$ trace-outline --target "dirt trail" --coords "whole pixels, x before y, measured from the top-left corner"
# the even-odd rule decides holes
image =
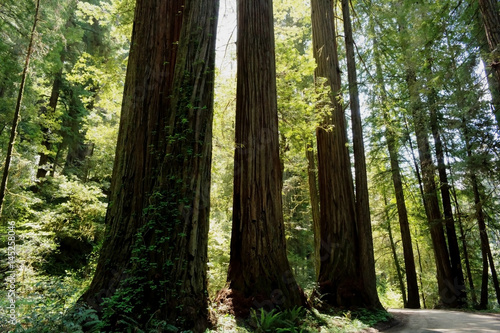
[[[468,332],[481,333],[500,332],[500,316],[495,314],[486,314],[468,313],[455,311],[437,310],[421,310],[399,309],[390,309],[389,312],[402,323],[389,329],[382,330],[381,332],[395,333],[396,332],[429,333],[435,332],[452,333]]]

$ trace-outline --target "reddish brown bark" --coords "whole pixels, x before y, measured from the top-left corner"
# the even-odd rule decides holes
[[[243,316],[247,314],[250,307],[269,310],[278,307],[284,309],[305,304],[305,297],[295,281],[286,255],[283,214],[282,209],[282,172],[279,154],[278,124],[272,0],[238,0],[238,35],[237,52],[238,66],[235,139],[236,143],[234,173],[233,214],[230,261],[227,280],[228,288],[219,294],[218,301],[230,303],[236,315]]]
[[[360,248],[360,261],[364,283],[364,288],[374,307],[382,308],[377,292],[374,254],[373,249],[373,241],[369,201],[368,182],[363,135],[362,121],[361,117],[358,86],[354,44],[350,10],[350,0],[341,0],[342,8],[346,49],[346,56],[348,71],[348,78],[350,98],[350,104],[352,124],[353,142],[355,177],[355,205],[357,216],[357,230]]]
[[[316,293],[323,296],[322,300],[330,305],[349,307],[353,306],[376,307],[371,296],[371,290],[366,289],[362,264],[361,263],[360,240],[357,231],[357,218],[355,208],[355,198],[349,153],[347,147],[347,135],[344,111],[340,102],[340,93],[341,85],[334,20],[333,5],[332,0],[311,0],[312,13],[313,45],[316,62],[315,76],[318,81],[322,78],[326,79],[325,85],[318,86],[320,90],[329,89],[329,100],[321,102],[322,106],[327,106],[332,110],[325,114],[321,125],[316,130],[318,153],[318,177],[320,200],[320,237],[321,241],[320,256],[320,268]]]
[[[493,80],[489,81],[492,89],[497,91],[492,92],[494,102],[498,102],[500,91],[500,14],[498,2],[497,0],[478,0],[487,41],[489,47],[490,55],[487,61],[488,64],[491,68],[492,73],[495,77]],[[495,103],[494,107],[498,108],[494,110],[498,125],[500,126],[500,109],[498,109],[499,105]]]
[[[219,1],[206,0],[174,1],[150,0],[138,0],[136,5],[132,44],[127,73],[118,141],[111,188],[111,202],[107,214],[107,238],[103,245],[94,278],[82,301],[103,313],[115,331],[121,314],[125,314],[143,325],[154,319],[163,320],[179,328],[203,332],[208,323],[206,276],[212,123],[215,38]],[[116,304],[128,307],[131,313],[121,313]],[[103,303],[105,297],[111,297],[107,304]]]

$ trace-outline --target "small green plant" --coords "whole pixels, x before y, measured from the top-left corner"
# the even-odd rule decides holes
[[[384,322],[389,320],[392,316],[391,314],[384,310],[371,310],[365,309],[364,308],[352,312],[351,316],[357,319],[363,323],[369,326],[372,326],[380,322]]]
[[[292,309],[281,311],[273,308],[269,313],[263,309],[251,309],[250,320],[250,325],[255,328],[255,332],[261,333],[264,332],[302,332],[302,330],[298,328],[305,313],[305,309],[302,307],[295,307]]]

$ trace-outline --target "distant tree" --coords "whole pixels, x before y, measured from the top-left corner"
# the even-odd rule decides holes
[[[320,202],[318,190],[317,177],[316,162],[316,158],[312,142],[306,145],[306,157],[308,161],[308,182],[309,192],[312,214],[313,223],[314,239],[314,255],[316,278],[317,279],[319,275],[319,269],[321,265],[320,254],[321,242],[319,230],[320,230]]]
[[[385,127],[385,131],[384,135],[386,139],[390,162],[392,179],[396,201],[402,243],[406,277],[407,293],[407,298],[403,293],[403,302],[404,307],[413,308],[420,308],[419,291],[410,228],[401,172],[398,149],[398,144],[399,138],[396,132],[395,123],[390,117],[388,103],[388,95],[385,86],[383,71],[380,57],[379,42],[375,32],[373,20],[370,20],[370,27],[373,36],[374,58],[375,62],[376,82],[378,88],[377,93],[381,107],[382,116]],[[390,231],[390,222],[388,221],[388,226]],[[397,252],[393,251],[394,258]]]
[[[157,327],[162,323],[199,332],[204,331],[208,324],[206,279],[211,151],[215,48],[215,40],[218,10],[218,1],[206,0],[175,1],[149,0],[138,0],[136,4],[132,43],[126,79],[120,127],[111,187],[110,205],[106,216],[107,236],[102,248],[93,281],[81,300],[99,311],[113,330],[122,329],[118,320],[128,317],[144,326],[149,323]]]
[[[38,164],[38,168],[36,176],[39,179],[45,177],[49,171],[53,166],[54,159],[50,152],[53,144],[51,138],[51,129],[47,126],[43,126],[42,131],[43,135],[42,144],[44,150],[40,154],[40,159]],[[41,110],[43,115],[49,117],[54,115],[58,102],[61,89],[63,71],[64,55],[65,54],[61,54],[61,64],[59,70],[55,73],[52,86],[51,93],[49,99],[48,105],[44,105]]]
[[[410,30],[408,25],[415,9],[407,2],[398,1],[398,9],[402,14],[398,19],[399,41],[403,54],[404,61],[401,65],[405,74],[406,88],[408,96],[407,109],[412,116],[414,133],[417,140],[417,146],[421,175],[421,189],[422,199],[427,219],[433,247],[436,267],[440,303],[444,306],[451,307],[457,307],[462,305],[457,296],[461,294],[461,286],[454,280],[446,238],[444,232],[444,220],[441,213],[435,178],[436,168],[433,161],[429,139],[429,131],[428,112],[422,99],[420,92],[423,88],[422,80],[419,76],[419,66],[423,66],[421,59],[426,56],[420,52],[415,52],[415,48],[422,47],[416,40],[413,48],[409,42],[410,38]]]
[[[13,150],[17,134],[17,130],[19,121],[22,102],[29,66],[34,45],[35,35],[39,19],[40,5],[40,0],[37,0],[36,5],[32,29],[31,28],[30,40],[26,55],[25,62],[21,78],[15,110],[11,130],[10,138],[6,155],[6,158],[4,166],[2,180],[0,186],[0,217],[2,213],[6,190]]]
[[[242,316],[248,314],[249,308],[282,309],[305,305],[305,297],[295,280],[287,258],[282,207],[282,167],[279,154],[278,119],[277,106],[275,56],[272,0],[240,0],[238,4],[237,83],[235,139],[233,210],[230,262],[227,278],[227,288],[218,293],[218,301],[230,303],[235,313]]]
[[[460,252],[453,213],[452,206],[449,181],[444,158],[445,158],[442,138],[439,120],[441,116],[438,107],[438,94],[435,87],[431,84],[428,88],[427,95],[428,105],[430,113],[430,126],[433,137],[439,178],[439,187],[441,194],[441,200],[443,209],[448,248],[450,256],[450,261],[452,272],[452,278],[457,287],[458,306],[465,306],[467,302],[465,287],[465,282],[461,263]],[[428,56],[428,74],[432,75],[432,59]],[[432,77],[427,81],[432,82]]]

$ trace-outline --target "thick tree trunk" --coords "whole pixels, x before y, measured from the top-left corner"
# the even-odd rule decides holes
[[[347,147],[347,135],[344,111],[340,102],[340,95],[341,85],[334,20],[333,5],[331,0],[311,0],[314,56],[317,66],[315,72],[316,79],[325,78],[326,82],[318,86],[320,90],[329,89],[330,100],[321,103],[331,107],[331,112],[325,115],[321,125],[316,129],[318,152],[318,173],[320,200],[320,237],[321,241],[320,256],[320,269],[316,293],[323,295],[322,300],[327,303],[334,306],[362,306],[370,308],[378,308],[380,303],[373,303],[372,290],[366,290],[361,261],[360,242],[357,231],[357,220],[355,208],[355,200],[349,153]]]
[[[202,332],[208,325],[206,277],[212,127],[215,47],[215,39],[219,1],[205,0],[182,1],[138,0],[136,6],[132,44],[127,73],[117,149],[111,187],[111,203],[106,218],[107,238],[103,246],[94,278],[88,291],[82,296],[82,300],[108,317],[108,323],[113,326],[122,315],[130,316],[143,325],[153,319],[165,320],[179,328]],[[111,297],[104,303],[104,297]]]
[[[489,83],[497,85],[493,88],[497,91],[491,95],[497,98],[500,94],[500,18],[498,0],[478,0],[480,10],[482,15],[482,19],[489,47],[490,56],[487,62],[492,70],[492,74],[496,77]],[[497,121],[500,127],[500,109],[495,109],[495,114]]]
[[[493,114],[496,118],[497,124],[500,128],[500,82],[494,67],[493,69],[489,64],[490,63],[489,59],[490,49],[488,44],[487,37],[484,31],[484,26],[482,18],[479,13],[476,24],[478,25],[481,32],[478,39],[478,44],[480,51],[481,58],[484,66],[485,71],[485,75],[487,79],[489,91],[491,96],[491,102],[490,106]]]
[[[364,282],[364,288],[369,298],[369,303],[379,308],[383,308],[377,295],[375,264],[373,248],[373,242],[369,200],[368,184],[362,123],[360,108],[355,55],[353,35],[350,12],[350,0],[342,0],[342,8],[346,49],[346,55],[348,71],[348,81],[349,85],[352,126],[355,176],[355,205],[357,216],[357,229],[360,247],[361,265]]]
[[[308,162],[308,178],[309,190],[312,214],[313,222],[314,244],[314,257],[316,277],[317,279],[319,275],[320,261],[320,249],[321,245],[320,234],[320,202],[318,189],[317,182],[317,172],[315,159],[316,159],[314,151],[313,145],[314,144],[310,143],[306,145],[306,155]]]
[[[238,35],[237,52],[238,66],[236,116],[236,143],[234,172],[233,217],[230,260],[227,280],[228,284],[227,288],[219,293],[218,302],[232,303],[232,311],[239,316],[246,316],[250,308],[263,308],[269,311],[277,307],[284,309],[305,304],[305,297],[295,280],[286,255],[284,225],[282,207],[282,172],[279,151],[273,16],[272,0],[238,0]]]
[[[2,214],[3,208],[9,173],[13,150],[17,133],[17,129],[19,121],[21,107],[28,70],[34,43],[36,29],[39,19],[40,0],[36,0],[36,5],[33,25],[30,36],[30,40],[25,61],[25,63],[21,77],[21,81],[18,94],[11,131],[4,167],[1,184],[0,185],[0,218]]]
[[[448,244],[452,274],[452,279],[458,293],[458,306],[461,307],[465,306],[467,302],[464,277],[461,262],[460,253],[453,214],[451,200],[450,190],[444,157],[444,153],[438,121],[439,115],[437,108],[437,92],[431,87],[428,96],[430,115],[430,125],[434,141],[440,185],[440,189],[445,220],[445,226]]]

